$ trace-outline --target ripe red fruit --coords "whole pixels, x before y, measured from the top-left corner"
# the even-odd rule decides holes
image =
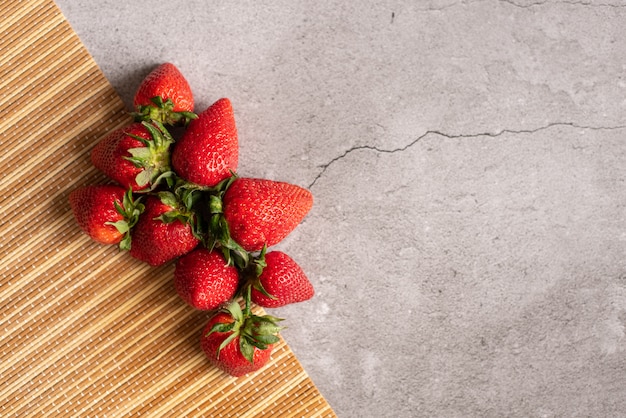
[[[134,97],[133,104],[137,110],[136,117],[141,120],[153,120],[172,125],[184,123],[195,117],[193,113],[194,105],[194,98],[189,84],[178,68],[173,63],[163,63],[156,68],[143,79],[138,88]]]
[[[115,130],[101,139],[92,150],[91,157],[92,164],[110,178],[125,188],[130,188],[134,191],[146,189],[154,183],[160,175],[170,170],[170,146],[174,141],[170,134],[164,129],[162,125],[144,122],[145,123],[134,123],[128,126]]]
[[[174,275],[175,288],[180,297],[191,306],[200,310],[211,310],[216,309],[233,298],[237,290],[239,279],[239,274],[236,267],[227,265],[225,258],[219,251],[211,251],[205,248],[198,248],[177,259]]]
[[[182,136],[177,142],[172,152],[172,167],[179,176],[186,180],[199,185],[212,187],[230,176],[232,171],[237,170],[238,160],[238,138],[232,106],[230,100],[223,97],[198,115],[197,119],[191,121]]]
[[[201,347],[210,362],[224,372],[236,377],[259,370],[269,361],[274,344],[280,340],[276,333],[282,328],[275,324],[281,319],[266,315],[261,317],[251,314],[247,308],[243,313],[237,301],[229,304],[228,311],[219,311],[210,319],[203,332],[200,341]]]
[[[145,209],[131,232],[131,242],[130,255],[151,265],[155,266],[163,264],[191,251],[199,244],[199,240],[194,234],[192,229],[193,215],[185,212],[179,205],[171,192],[161,192],[158,196],[148,195],[145,200]]]
[[[278,251],[273,251],[264,255],[264,266],[262,272],[259,277],[255,279],[251,292],[251,297],[252,301],[260,306],[268,308],[275,308],[294,303],[305,301],[313,297],[314,293],[314,289],[301,267],[290,257],[285,253]]]
[[[90,185],[73,190],[69,196],[69,203],[75,218],[80,228],[95,241],[104,244],[117,244],[123,241],[142,210],[142,206],[133,202],[132,197],[124,188],[114,185]]]
[[[302,221],[313,205],[313,198],[310,191],[293,184],[265,179],[236,178],[224,193],[222,209],[224,218],[229,228],[230,237],[248,252],[260,251],[265,245],[269,247],[278,243],[283,239]]]

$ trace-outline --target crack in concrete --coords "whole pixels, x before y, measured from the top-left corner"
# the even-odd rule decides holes
[[[465,1],[459,1],[461,2],[457,2],[449,4],[439,7],[429,7],[421,9],[417,9],[420,11],[425,12],[437,12],[441,11],[461,5],[466,4],[475,3],[473,2],[466,3]]]
[[[522,8],[529,8],[544,5],[563,4],[576,5],[592,7],[602,7],[621,8],[625,8],[626,4],[597,3],[593,3],[589,1],[570,1],[564,0],[555,2],[543,1],[539,1],[527,4],[521,4],[516,2],[512,0],[498,0],[509,4],[515,7]]]
[[[508,4],[515,7],[520,8],[527,9],[538,6],[566,4],[578,6],[595,7],[626,8],[626,4],[600,3],[594,3],[589,0],[571,0],[549,1],[550,0],[537,1],[526,4],[519,3],[514,0],[498,0],[499,2]],[[439,7],[430,7],[419,9],[420,11],[425,12],[441,11],[461,5],[468,5],[480,3],[486,0],[476,0],[474,1],[462,1],[456,2]],[[393,13],[391,23],[393,23],[395,17],[397,17],[395,13]]]
[[[376,146],[368,145],[358,145],[345,150],[342,154],[319,166],[321,170],[309,185],[308,188],[312,188],[323,175],[329,167],[338,161],[343,159],[350,154],[356,151],[363,150],[369,150],[378,153],[393,153],[402,152],[412,147],[429,135],[435,135],[451,139],[466,138],[489,137],[495,138],[507,133],[514,134],[531,134],[554,127],[562,126],[580,129],[599,130],[614,130],[625,129],[626,125],[606,126],[590,126],[580,125],[573,122],[554,122],[537,128],[516,130],[512,129],[504,129],[494,132],[483,132],[471,134],[449,134],[436,130],[429,130],[402,147],[391,149],[380,148]]]

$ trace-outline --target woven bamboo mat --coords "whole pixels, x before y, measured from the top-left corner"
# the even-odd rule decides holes
[[[269,365],[261,372],[237,379],[222,374],[207,363],[197,341],[208,317],[186,306],[177,296],[172,285],[173,265],[152,268],[111,247],[94,244],[76,227],[67,200],[69,192],[82,184],[104,182],[104,178],[89,164],[89,152],[101,135],[130,122],[125,107],[54,3],[49,0],[0,0],[0,164],[2,168],[0,242],[0,417],[164,416],[249,417],[335,417],[333,412],[283,340],[279,344]]]

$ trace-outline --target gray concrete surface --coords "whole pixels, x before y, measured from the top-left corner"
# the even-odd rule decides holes
[[[232,98],[241,140],[240,174],[294,182],[312,189],[316,206],[301,226],[279,246],[303,266],[318,291],[314,300],[273,312],[288,319],[284,337],[339,417],[626,417],[626,2],[613,0],[555,1],[502,0],[454,1],[287,1],[85,2],[58,0],[58,4],[124,102],[130,104],[137,83],[157,62],[174,61],[190,81],[201,109],[223,95]]]

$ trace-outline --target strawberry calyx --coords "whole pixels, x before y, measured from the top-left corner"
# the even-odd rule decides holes
[[[228,265],[234,265],[241,270],[246,270],[250,263],[250,254],[231,237],[228,224],[223,214],[223,196],[230,186],[237,178],[237,174],[231,171],[231,176],[223,180],[214,187],[211,194],[208,195],[208,201],[206,207],[206,217],[208,220],[207,230],[208,228],[207,240],[205,244],[208,248],[212,249],[216,247],[220,248],[226,260]]]
[[[114,203],[115,208],[120,215],[122,215],[123,219],[115,222],[107,222],[106,224],[112,225],[124,236],[118,245],[121,250],[130,250],[131,244],[131,240],[130,231],[138,221],[139,217],[145,208],[141,201],[141,197],[135,200],[132,191],[131,187],[124,195],[122,203],[120,205],[116,200]]]
[[[143,144],[143,147],[132,148],[128,149],[130,156],[124,158],[143,170],[137,174],[135,181],[140,187],[148,186],[147,191],[153,190],[163,179],[170,177],[174,174],[170,165],[170,149],[175,140],[162,123],[154,121],[150,122],[143,121],[142,124],[148,131],[152,139],[148,140],[136,135],[130,134],[129,135]]]
[[[271,299],[277,299],[274,295],[270,294],[262,285],[260,278],[267,264],[265,260],[265,255],[268,247],[265,244],[259,254],[251,259],[249,267],[246,275],[247,279],[242,290],[245,292],[254,289]]]
[[[207,196],[221,194],[227,183],[232,181],[230,178],[226,179],[214,186],[203,186],[186,180],[176,176],[175,183],[172,187],[173,191],[189,209],[194,208],[205,216],[206,216],[210,213],[202,208],[208,207],[208,203]]]
[[[206,247],[212,250],[217,244],[209,238],[207,220],[212,216],[209,209],[211,196],[220,192],[221,188],[224,187],[224,182],[212,187],[199,185],[181,178],[174,174],[167,179],[170,189],[176,198],[179,205],[183,206],[186,213],[194,214],[195,218],[194,230],[196,237],[200,239]]]
[[[174,111],[175,105],[171,99],[163,100],[162,96],[156,96],[151,99],[152,104],[146,105],[137,105],[137,111],[131,113],[137,122],[144,121],[154,121],[172,126],[179,125],[185,126],[192,120],[198,117],[195,113],[187,111]]]
[[[209,211],[211,215],[209,219],[209,232],[208,236],[209,242],[207,246],[211,248],[219,246],[226,260],[228,265],[234,265],[241,270],[248,268],[250,257],[247,251],[242,247],[231,237],[227,221],[223,215],[221,198],[211,195],[209,199]]]
[[[170,191],[161,191],[156,193],[156,194],[163,204],[173,208],[170,210],[163,213],[156,218],[166,224],[178,221],[184,224],[190,224],[192,234],[199,240],[204,240],[203,232],[195,212],[183,204],[176,194]]]
[[[215,332],[226,333],[230,333],[226,339],[221,343],[218,349],[217,356],[219,358],[221,350],[237,338],[239,338],[239,348],[243,356],[251,363],[253,363],[254,351],[255,347],[261,350],[268,349],[270,345],[277,343],[280,339],[278,333],[284,328],[277,324],[284,319],[268,315],[259,316],[252,313],[250,308],[251,304],[249,291],[244,298],[244,307],[243,311],[238,301],[233,301],[221,310],[228,313],[233,318],[233,322],[223,323],[217,323],[212,327],[207,336]]]

